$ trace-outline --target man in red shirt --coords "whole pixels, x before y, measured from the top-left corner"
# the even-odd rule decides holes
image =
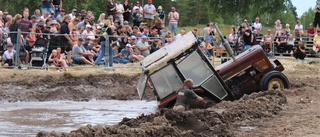
[[[308,33],[307,35],[311,37],[314,37],[315,35],[315,29],[312,23],[310,23],[310,28],[309,26],[308,30],[307,34]]]

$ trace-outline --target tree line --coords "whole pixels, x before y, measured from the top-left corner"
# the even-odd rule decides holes
[[[206,24],[210,22],[215,22],[233,25],[236,25],[246,19],[249,21],[253,21],[256,17],[260,17],[261,23],[265,26],[274,26],[274,22],[279,18],[283,24],[288,23],[294,25],[297,19],[298,19],[295,6],[293,6],[291,0],[222,0],[154,0],[153,3],[156,8],[161,5],[166,13],[167,15],[170,11],[172,6],[176,7],[176,8],[180,15],[179,26],[193,26],[199,24]],[[69,13],[73,8],[77,8],[79,12],[82,9],[93,11],[97,20],[100,13],[106,12],[106,5],[109,0],[63,0],[63,8]],[[0,10],[6,9],[12,14],[20,13],[21,15],[24,7],[29,7],[31,15],[35,9],[41,9],[41,4],[40,0],[34,1],[36,0],[0,0]],[[135,4],[136,0],[129,0],[131,7]],[[140,2],[145,4],[148,0],[139,0]],[[121,0],[123,4],[124,0]]]

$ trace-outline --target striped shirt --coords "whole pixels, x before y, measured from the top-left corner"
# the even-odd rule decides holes
[[[168,16],[169,16],[169,24],[178,24],[178,20],[176,19],[175,18],[179,18],[179,13],[178,12],[170,12]],[[174,18],[174,17],[176,17]]]

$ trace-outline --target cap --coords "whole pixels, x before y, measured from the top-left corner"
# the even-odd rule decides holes
[[[65,12],[65,10],[63,9],[61,9],[60,12]]]
[[[88,16],[85,16],[84,19],[89,19]]]
[[[131,36],[131,39],[135,40],[137,38],[135,36]]]
[[[87,24],[86,27],[86,28],[89,27],[91,28],[91,25]]]
[[[83,39],[82,38],[78,38],[78,41],[83,41]]]
[[[162,9],[162,6],[158,6],[158,9]]]
[[[129,22],[128,21],[124,21],[123,24],[129,24]]]
[[[56,24],[60,24],[55,20],[54,20],[49,24],[51,25]]]
[[[77,12],[77,9],[73,9],[72,12]]]
[[[29,38],[29,42],[34,42],[35,40],[35,38]]]
[[[32,14],[31,19],[36,19],[37,18],[36,15],[33,15]]]
[[[131,44],[128,44],[125,46],[131,48]]]
[[[99,23],[99,26],[102,27],[104,26],[104,23],[100,22],[102,23]]]
[[[99,26],[97,26],[97,29],[101,29],[101,27]]]
[[[82,16],[81,13],[77,13],[76,16]]]
[[[54,15],[56,13],[53,11],[49,12]]]
[[[85,40],[92,40],[88,37],[86,37]]]

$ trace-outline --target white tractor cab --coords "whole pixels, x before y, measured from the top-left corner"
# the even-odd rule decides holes
[[[224,40],[218,27],[215,23],[218,32],[228,52],[232,57],[230,60],[218,66],[214,67],[210,61],[203,53],[198,46],[197,39],[194,34],[190,32],[168,45],[160,49],[148,56],[141,62],[142,66],[142,72],[137,84],[137,91],[141,100],[147,86],[153,87],[154,92],[157,99],[159,108],[166,107],[172,107],[174,104],[177,96],[177,92],[182,85],[185,79],[192,79],[194,82],[194,90],[198,95],[208,97],[217,102],[224,100],[233,100],[238,99],[244,95],[263,90],[272,90],[289,88],[289,82],[285,75],[280,72],[284,70],[284,68],[278,60],[271,62],[267,57],[262,49],[259,45],[255,45],[248,50],[234,57],[231,49],[227,41]]]

